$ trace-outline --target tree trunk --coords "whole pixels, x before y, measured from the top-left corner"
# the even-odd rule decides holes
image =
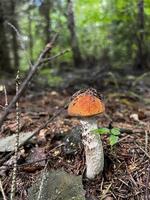
[[[52,6],[52,1],[50,0],[47,0],[43,1],[43,2],[40,7],[40,12],[43,16],[45,20],[44,32],[45,36],[45,44],[46,44],[50,42],[50,38],[51,24],[50,14]]]
[[[6,31],[5,24],[4,25],[5,19],[6,17],[4,16],[5,10],[5,2],[1,0],[0,3],[0,70],[3,71],[10,73],[14,72],[13,71],[12,66],[11,68],[10,55],[10,50],[8,44]]]
[[[76,34],[75,19],[74,20],[73,5],[72,0],[67,0],[67,16],[68,28],[70,32],[70,42],[72,50],[73,56],[74,64],[76,67],[80,64],[82,60],[80,51],[77,38]]]
[[[144,0],[138,0],[137,6],[138,8],[138,13],[137,24],[138,28],[137,43],[137,47],[138,47],[136,59],[136,64],[135,64],[137,69],[142,70],[148,66],[146,66],[147,64],[147,58],[146,53],[144,47],[145,49],[145,45],[144,36],[145,35],[144,30],[145,27],[144,26]]]
[[[33,62],[33,44],[32,29],[32,20],[31,11],[32,7],[31,9],[29,5],[28,12],[28,30],[29,44],[29,52],[31,63]]]
[[[44,15],[45,19],[45,23],[46,21],[45,26],[45,32],[46,38],[45,42],[46,44],[50,42],[50,31],[51,27],[50,16],[51,4],[50,0],[48,0],[44,3],[46,3],[45,10],[45,17]]]
[[[17,69],[19,68],[19,62],[18,47],[18,40],[16,32],[11,28],[12,40],[12,45],[13,59],[13,63],[14,67],[12,68]],[[18,30],[18,24],[16,19],[17,17],[15,12],[16,2],[15,0],[11,0],[10,3],[10,21],[14,27]]]

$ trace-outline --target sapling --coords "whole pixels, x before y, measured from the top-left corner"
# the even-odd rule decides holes
[[[110,128],[112,129],[106,128],[98,128],[100,129],[95,129],[93,132],[97,133],[101,135],[107,134],[109,137],[109,142],[111,146],[114,146],[117,142],[118,144],[118,141],[120,133],[121,133],[119,128]]]

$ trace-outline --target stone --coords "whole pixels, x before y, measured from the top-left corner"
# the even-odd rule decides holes
[[[56,200],[54,199],[61,200],[85,200],[85,192],[83,189],[82,182],[82,178],[81,176],[77,176],[71,175],[66,172],[62,169],[58,169],[60,170],[52,170],[46,173],[46,177],[44,181],[44,184],[42,188],[41,196],[39,200]],[[41,181],[41,177],[40,176],[37,180],[37,182],[28,190],[29,200],[37,200],[38,195]]]

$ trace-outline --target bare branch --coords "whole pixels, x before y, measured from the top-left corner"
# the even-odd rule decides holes
[[[1,127],[3,123],[10,111],[13,106],[17,101],[20,97],[26,88],[29,82],[32,78],[38,69],[40,65],[41,66],[45,61],[46,63],[46,60],[44,60],[42,59],[44,59],[47,53],[51,50],[53,46],[55,41],[56,41],[58,35],[56,34],[52,39],[52,41],[46,45],[45,49],[42,52],[38,58],[36,62],[30,69],[26,78],[21,85],[17,93],[13,98],[6,109],[5,110],[1,118],[0,119],[0,127]],[[66,52],[63,52],[53,57],[49,58],[47,58],[47,60],[48,62],[49,61],[63,54],[68,51],[64,51]],[[40,62],[42,61],[43,60],[43,61],[44,62]]]

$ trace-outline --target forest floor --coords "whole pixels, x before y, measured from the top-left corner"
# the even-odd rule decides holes
[[[34,137],[20,148],[19,155],[17,178],[17,183],[18,199],[22,200],[26,199],[27,195],[26,191],[33,183],[36,179],[37,175],[40,174],[45,165],[47,159],[49,160],[48,169],[52,169],[64,168],[65,171],[76,175],[83,175],[83,183],[87,199],[93,200],[99,199],[112,200],[114,199],[121,200],[125,199],[130,200],[135,200],[150,199],[150,134],[149,130],[150,110],[148,99],[150,98],[150,89],[144,84],[138,87],[138,90],[133,90],[125,85],[121,89],[111,88],[111,83],[103,93],[105,98],[106,113],[99,116],[98,123],[100,127],[108,127],[111,121],[113,127],[119,128],[122,130],[117,144],[110,148],[108,140],[108,136],[104,135],[102,138],[105,156],[105,168],[103,174],[97,176],[95,180],[91,181],[87,180],[84,176],[85,166],[85,162],[83,146],[78,137],[76,144],[72,150],[64,138],[70,134],[74,135],[74,128],[80,125],[77,118],[69,117],[65,108],[61,113]],[[57,90],[30,90],[21,98],[19,103],[21,112],[20,121],[21,124],[20,129],[21,132],[31,132],[43,124],[55,113],[68,102],[68,100],[73,92],[71,88]],[[0,169],[0,174],[4,190],[7,195],[10,191],[12,168],[12,164],[13,156],[3,164]],[[2,127],[0,134],[0,138],[7,137],[15,133],[16,128],[15,113],[15,109],[12,110]],[[0,94],[0,105],[5,105],[5,99],[2,91]],[[8,102],[14,96],[13,92],[8,92]],[[1,152],[0,159],[2,159],[8,154],[5,152]]]

